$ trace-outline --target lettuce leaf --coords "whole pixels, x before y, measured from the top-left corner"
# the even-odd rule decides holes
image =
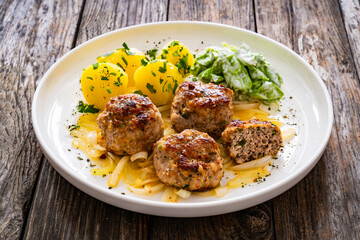
[[[209,47],[201,55],[196,58],[195,63],[191,70],[192,74],[205,83],[210,83],[221,84],[233,90],[236,99],[245,100],[249,100],[258,99],[264,103],[278,102],[284,95],[280,88],[283,83],[281,76],[273,69],[262,54],[252,52],[249,46],[245,44],[240,45],[240,47],[225,44],[224,42],[223,47]]]

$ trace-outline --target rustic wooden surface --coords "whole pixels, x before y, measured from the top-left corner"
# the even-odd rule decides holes
[[[360,197],[358,192],[360,183],[360,9],[358,0],[301,1],[297,0],[200,1],[182,0],[91,1],[79,0],[13,1],[5,0],[0,3],[0,107],[1,113],[0,121],[0,239],[199,239],[360,239]],[[319,74],[330,92],[334,109],[334,125],[329,143],[323,156],[313,170],[296,186],[273,200],[245,210],[218,216],[202,218],[170,218],[151,216],[120,209],[101,202],[85,194],[71,185],[54,170],[42,154],[33,132],[31,120],[31,102],[37,84],[48,68],[58,59],[72,48],[100,34],[123,27],[143,23],[168,20],[197,20],[223,23],[248,29],[270,37],[291,48],[309,62]]]
[[[49,67],[61,56],[72,48],[76,28],[82,3],[60,1],[55,5],[50,1],[5,1],[0,3],[0,40],[1,44],[0,57],[0,109],[2,113],[0,117],[0,156],[1,160],[0,171],[0,239],[15,239],[22,235],[32,198],[43,157],[32,128],[31,115],[31,104],[36,85]]]
[[[325,1],[316,3],[312,1],[293,1],[289,4],[279,0],[271,3],[277,6],[272,8],[275,12],[268,14],[261,10],[271,8],[269,2],[256,0],[257,29],[259,33],[266,35],[288,46],[298,53],[313,66],[325,83],[332,97],[334,110],[334,125],[331,137],[325,153],[313,170],[305,179],[284,194],[273,200],[274,210],[274,219],[276,236],[285,239],[319,239],[323,238],[330,239],[334,237],[341,239],[359,239],[359,224],[352,224],[359,219],[360,210],[359,206],[360,200],[358,193],[355,189],[359,188],[360,173],[356,162],[360,160],[359,151],[360,102],[359,79],[354,64],[345,26],[340,11],[341,7],[337,1]]]

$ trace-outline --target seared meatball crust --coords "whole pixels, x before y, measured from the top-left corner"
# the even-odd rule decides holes
[[[97,123],[102,132],[103,141],[99,143],[108,149],[107,150],[119,155],[131,155],[141,151],[151,151],[154,143],[163,136],[164,129],[164,125],[159,111],[149,98],[136,94],[128,94],[126,95],[121,95],[113,98],[108,102],[104,111],[100,113],[97,119]]]
[[[233,158],[238,164],[257,159],[262,157],[268,155],[276,156],[282,144],[282,140],[280,128],[269,121],[260,121],[256,119],[252,119],[247,121],[233,120],[226,128],[222,134],[222,141],[229,156]]]
[[[203,190],[216,187],[219,183],[224,174],[223,165],[223,160],[220,155],[220,151],[216,142],[207,134],[192,129],[188,129],[180,133],[164,137],[157,142],[154,146],[154,163],[157,174],[161,181],[168,185],[188,190]]]
[[[171,122],[173,127],[178,133],[186,129],[195,129],[209,134],[214,137],[220,137],[222,132],[227,124],[231,121],[233,114],[232,99],[233,95],[233,91],[221,85],[216,85],[211,83],[205,84],[199,81],[195,82],[187,81],[180,84],[176,91],[176,94],[172,103],[171,114]]]

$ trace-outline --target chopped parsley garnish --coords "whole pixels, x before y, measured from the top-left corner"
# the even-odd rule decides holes
[[[88,79],[93,80],[93,78],[91,77],[85,77]]]
[[[247,141],[245,139],[241,139],[243,140],[239,141],[239,145],[242,146],[244,146],[245,145]]]
[[[93,63],[95,64],[92,64],[94,70],[96,70],[98,68],[99,64],[97,63]]]
[[[170,46],[174,46],[179,45],[179,42],[177,41],[173,41],[170,45]]]
[[[130,49],[125,42],[121,45],[124,47],[124,48],[127,55],[133,55],[135,54],[131,52]]]
[[[146,86],[147,88],[150,92],[150,93],[155,94],[156,93],[156,89],[154,89],[154,86],[149,83],[148,82]]]
[[[137,90],[132,93],[137,94],[144,96],[148,96],[144,94],[143,94],[141,90]]]
[[[113,93],[112,92],[110,88],[108,88],[106,89],[109,94]]]
[[[163,48],[163,52],[166,54],[168,54],[168,50],[164,49]]]
[[[176,80],[174,86],[173,90],[173,94],[175,94],[176,88],[177,90],[178,84]]]
[[[81,127],[78,125],[73,125],[75,124],[68,126],[68,129],[71,131],[75,130]]]
[[[146,56],[147,54],[150,58],[150,59],[154,60],[156,58],[156,54],[158,50],[159,49],[152,49],[147,51],[146,52]]]
[[[128,66],[128,62],[125,58],[124,56],[121,56],[122,59],[126,65],[127,66]]]
[[[122,85],[120,78],[119,76],[117,79],[118,80],[114,82],[114,85],[120,87],[118,86]]]
[[[165,73],[167,71],[166,66],[166,62],[164,62],[163,67],[159,67],[158,71],[162,73]]]
[[[166,77],[171,78],[172,78],[172,81],[175,82],[176,82],[176,81],[173,76],[169,75]]]
[[[163,148],[162,145],[159,145],[158,148],[159,149],[161,150]]]
[[[124,41],[122,45],[124,48],[125,49],[129,50],[129,48],[125,42]]]
[[[164,80],[161,78],[160,79],[160,83],[161,85]]]
[[[172,85],[170,84],[168,84],[168,91],[171,92],[172,90]]]
[[[237,128],[237,129],[239,133],[243,132],[243,129],[239,128]]]
[[[92,91],[94,90],[94,86],[92,84],[90,87],[91,92]]]
[[[141,60],[141,64],[142,66],[146,66],[148,63],[146,60],[142,59]]]
[[[108,77],[104,76],[103,76],[102,75],[101,80],[107,80],[105,81],[109,80]]]
[[[155,78],[156,75],[154,71],[152,69],[151,71],[152,74]]]
[[[108,57],[114,53],[115,52],[110,52],[112,53],[105,54],[104,57]]]
[[[162,88],[162,92],[164,92],[164,88],[166,85],[168,81],[166,81],[163,86]]]
[[[125,71],[124,67],[119,63],[117,63],[115,64],[121,68],[121,69]]]
[[[166,56],[163,54],[160,55],[161,59],[166,59]]]
[[[178,57],[176,56],[180,56],[180,55],[177,50],[173,53],[173,56]]]
[[[182,116],[182,117],[186,119],[188,119],[190,117],[189,113],[184,113],[180,115]]]
[[[111,74],[110,72],[110,75],[117,76],[117,73],[112,72]]]
[[[83,101],[79,101],[79,103],[77,107],[77,110],[81,113],[97,113],[101,110],[96,108],[95,109],[94,105],[85,104]]]
[[[188,54],[187,54],[182,58],[180,58],[178,63],[175,65],[177,66],[179,70],[184,69],[184,74],[186,74],[190,72],[190,66],[188,64]]]

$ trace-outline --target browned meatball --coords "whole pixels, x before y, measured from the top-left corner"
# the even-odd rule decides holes
[[[266,155],[270,155],[275,156],[279,150],[282,143],[281,131],[280,131],[279,127],[275,125],[268,121],[260,121],[256,119],[253,119],[248,121],[234,120],[227,126],[225,130],[222,134],[222,141],[228,154],[238,163],[242,163],[260,158]]]
[[[157,142],[154,147],[154,163],[157,174],[161,181],[168,185],[189,190],[202,190],[216,187],[219,183],[224,174],[223,165],[223,160],[220,155],[220,151],[216,142],[207,134],[192,129],[188,129],[180,133],[164,137]]]
[[[174,128],[178,133],[185,129],[195,129],[204,132],[206,132],[215,137],[219,137],[227,124],[231,121],[233,114],[232,99],[233,95],[233,91],[221,85],[210,84],[205,84],[199,81],[196,82],[188,81],[181,84],[176,91],[176,94],[172,103],[171,114],[171,122]]]
[[[135,94],[129,94],[127,95],[121,95],[113,98],[108,102],[104,111],[100,113],[97,119],[97,123],[102,132],[103,138],[102,145],[107,148],[107,150],[119,155],[131,155],[141,151],[151,151],[154,143],[163,136],[164,127],[160,112],[148,97]]]

